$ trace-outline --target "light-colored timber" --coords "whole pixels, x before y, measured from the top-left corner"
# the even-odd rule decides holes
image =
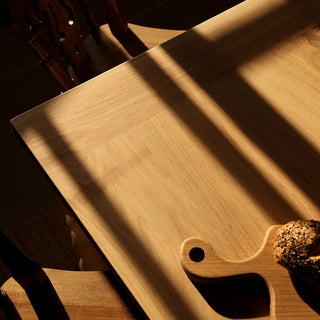
[[[263,277],[269,290],[270,296],[270,318],[279,320],[283,319],[316,319],[320,315],[307,305],[297,293],[287,270],[282,266],[276,263],[273,257],[273,248],[276,234],[279,226],[273,226],[268,230],[265,241],[257,253],[251,258],[240,261],[228,261],[220,258],[211,247],[204,239],[194,238],[187,239],[183,244],[181,252],[181,263],[187,273],[193,277],[208,281],[225,277],[229,277],[252,274],[257,274]],[[194,250],[203,250],[204,257],[200,261],[193,261],[189,254]]]
[[[179,256],[181,244],[190,237],[204,238],[222,259],[240,260],[250,257],[261,247],[265,234],[270,226],[298,219],[320,219],[320,85],[320,32],[318,26],[320,19],[320,1],[248,0],[165,43],[13,119],[12,124],[102,252],[151,319],[224,319],[222,315],[211,308],[188,278],[180,265]]]
[[[110,282],[107,275],[99,271],[70,271],[51,269],[44,269],[70,319],[71,320],[99,320],[101,319],[112,320],[116,319],[123,320],[135,319],[132,313],[123,301]],[[5,292],[7,296],[13,304],[22,320],[37,320],[38,318],[32,306],[24,289],[11,277],[1,286],[1,291]]]

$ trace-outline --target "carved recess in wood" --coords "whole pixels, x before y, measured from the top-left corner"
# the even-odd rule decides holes
[[[83,42],[83,36],[81,32],[81,27],[77,19],[74,7],[70,0],[40,0],[39,3],[40,10],[44,12],[45,16],[48,18],[50,30],[52,34],[55,44],[60,48],[63,59],[70,63],[73,67],[76,73],[80,74],[82,69],[88,58],[88,54]]]
[[[287,269],[276,263],[273,257],[273,249],[275,237],[279,226],[273,226],[268,231],[265,240],[260,249],[254,256],[246,260],[240,261],[228,261],[219,257],[209,243],[203,239],[195,238],[191,238],[184,241],[181,251],[181,264],[188,276],[195,282],[199,282],[208,281],[221,278],[252,274],[258,274],[264,279],[269,290],[270,296],[270,319],[316,319],[319,317],[318,310],[311,305],[305,302],[298,293]]]

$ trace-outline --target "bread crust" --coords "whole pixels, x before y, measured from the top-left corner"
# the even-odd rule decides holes
[[[320,288],[320,221],[311,220],[307,221],[299,220],[295,221],[292,221],[279,228],[275,240],[273,250],[273,256],[276,262],[288,269],[291,273]]]

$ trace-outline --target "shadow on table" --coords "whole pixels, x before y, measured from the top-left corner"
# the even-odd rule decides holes
[[[280,42],[285,41],[305,28],[311,25],[316,25],[320,20],[320,7],[315,1],[300,2],[292,0],[282,6],[268,13],[256,21],[244,23],[242,27],[236,30],[232,30],[221,38],[211,42],[205,39],[194,30],[180,37],[180,42],[185,41],[184,36],[192,39],[193,47],[185,49],[197,53],[194,55],[185,53],[182,58],[175,48],[179,47],[178,43],[173,46],[165,45],[164,49],[193,79],[237,124],[245,134],[271,158],[316,205],[320,208],[319,185],[319,179],[315,178],[320,176],[320,156],[317,150],[288,122],[279,114],[252,88],[245,82],[237,72],[236,68],[275,46]],[[207,78],[197,72],[197,67],[194,61],[200,61],[205,65],[208,72],[216,75],[214,81],[208,82]],[[229,69],[227,78],[223,76],[226,71],[226,63]],[[188,125],[192,126],[191,119],[185,119]],[[150,82],[150,77],[145,76]]]
[[[0,229],[0,260],[3,261],[10,272],[13,278],[25,291],[35,312],[40,320],[53,319],[70,320],[70,319],[62,303],[49,278],[39,265],[27,257],[8,239],[4,233]],[[8,319],[21,319],[15,307],[7,295],[1,292],[1,305]]]
[[[201,282],[191,281],[206,301],[216,312],[225,317],[233,319],[242,319],[255,318],[267,316],[270,314],[270,297],[268,288],[263,278],[257,274],[248,274],[244,275],[215,279],[205,282]]]
[[[166,278],[163,272],[158,266],[156,261],[149,254],[144,243],[139,240],[139,238],[117,211],[114,206],[105,195],[104,192],[91,176],[89,172],[80,161],[68,144],[58,132],[44,111],[38,119],[42,126],[33,127],[43,139],[47,142],[57,159],[61,159],[64,155],[68,154],[68,161],[61,161],[61,164],[73,180],[90,205],[105,219],[106,223],[113,232],[118,241],[125,250],[130,260],[134,261],[140,270],[164,303],[170,311],[174,317],[184,319],[199,319],[184,301],[172,282]],[[72,213],[72,209],[66,201],[66,205]],[[90,234],[87,234],[93,243],[95,243]],[[54,144],[51,144],[52,137],[54,137]],[[132,301],[136,300],[131,294]],[[82,227],[82,222],[78,222]],[[56,193],[60,194],[58,189]],[[45,171],[42,172],[47,175]]]
[[[291,279],[294,286],[297,292],[303,301],[307,304],[316,312],[320,315],[320,307],[319,303],[320,299],[320,288],[312,285],[303,280],[297,276],[291,275]]]
[[[251,88],[247,85],[235,71],[235,67],[259,54],[279,42],[289,37],[310,23],[312,16],[304,14],[302,3],[291,1],[276,10],[267,14],[259,20],[248,23],[241,28],[231,32],[215,42],[208,42],[193,30],[175,40],[175,44],[171,46],[171,41],[162,48],[196,81],[198,85],[210,95],[237,123],[244,132],[277,163],[304,192],[319,206],[319,185],[313,178],[320,167],[320,157],[316,150],[284,119],[278,114]],[[145,54],[130,62],[135,69],[157,94],[194,133],[258,203],[269,212],[274,221],[281,223],[301,218],[296,211],[264,178],[254,166],[236,149],[207,117],[165,73],[149,55]],[[156,262],[148,253],[145,244],[140,241],[135,233],[121,216],[70,147],[57,130],[44,111],[39,120],[46,126],[34,127],[47,143],[58,159],[63,155],[68,154],[68,162],[61,161],[61,164],[68,173],[92,207],[101,214],[130,259],[134,261],[137,266],[175,318],[180,319],[200,319],[185,302],[173,283],[166,277]],[[226,61],[234,61],[230,68],[230,80],[234,85],[222,92],[197,73],[197,66],[194,61],[204,61],[207,65],[209,78],[211,70],[215,74],[217,81],[226,69],[222,68]],[[185,47],[186,54],[181,57],[176,49],[186,39],[192,39],[193,47]],[[242,95],[249,98],[247,102],[242,100],[240,109],[237,99],[229,97],[235,97],[241,99]],[[302,16],[303,20],[292,23],[293,18]],[[194,46],[198,47],[196,60],[193,54]],[[209,57],[205,47],[209,47],[213,55]],[[167,89],[168,83],[172,87],[168,93]],[[143,69],[140,63],[143,58]],[[183,104],[175,103],[183,100]],[[54,136],[54,144],[50,143]],[[222,81],[223,86],[229,85]],[[246,40],[243,44],[242,37]]]
[[[317,150],[293,127],[279,114],[252,88],[243,80],[236,70],[238,66],[250,60],[281,42],[286,40],[311,24],[315,24],[319,5],[313,11],[314,2],[302,3],[293,0],[267,13],[258,20],[245,22],[239,29],[230,31],[215,41],[211,42],[205,39],[194,29],[161,46],[164,50],[195,82],[227,114],[235,121],[245,135],[249,138],[275,162],[316,205],[320,206],[319,189],[319,181],[313,177],[320,175],[320,156]],[[267,209],[269,214],[277,224],[301,218],[298,212],[270,185],[256,168],[248,161],[244,155],[233,146],[212,122],[178,85],[173,80],[169,78],[165,71],[150,55],[147,54],[131,62],[132,66],[176,115],[190,128],[199,139],[252,196],[262,207]],[[185,46],[189,41],[193,46]],[[196,62],[201,62],[200,68]],[[183,46],[184,53],[180,54]],[[207,73],[203,72],[204,65]],[[166,87],[172,88],[169,92]]]

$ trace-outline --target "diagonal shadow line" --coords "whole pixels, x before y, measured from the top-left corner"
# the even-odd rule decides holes
[[[226,91],[216,90],[210,91],[212,97],[238,124],[244,133],[248,136],[268,154],[282,169],[304,192],[319,208],[320,202],[319,192],[320,188],[319,181],[316,177],[320,177],[320,155],[314,147],[306,140],[282,117],[267,104],[238,74],[234,73],[231,78],[233,94],[231,96],[228,92],[227,83],[225,85]]]
[[[0,291],[0,309],[1,307],[7,320],[22,320],[15,306],[5,292]]]
[[[257,170],[234,148],[211,122],[168,77],[148,55],[143,55],[131,62],[137,71],[166,103],[195,133],[208,148],[259,203],[262,207],[267,208],[277,222],[282,223],[300,218],[298,213],[268,184]],[[42,136],[75,183],[79,186],[81,191],[88,201],[105,219],[110,228],[126,250],[128,256],[135,261],[159,294],[163,301],[178,318],[182,316],[189,319],[198,319],[175,290],[173,284],[168,280],[152,258],[146,259],[149,255],[143,243],[139,242],[134,233],[122,218],[89,173],[70,148],[53,125],[44,111],[37,120],[41,125],[32,127]],[[139,68],[139,59],[144,59],[143,68]],[[168,81],[172,90],[167,91]]]
[[[28,258],[8,239],[4,233],[0,229],[0,259],[5,265],[7,267],[13,278],[25,291],[34,310],[40,320],[55,319],[68,320],[70,319],[59,297],[50,280],[38,264]],[[11,307],[11,311],[15,311]]]
[[[86,196],[88,200],[104,217],[109,218],[107,222],[114,231],[127,250],[128,254],[138,263],[141,269],[152,283],[156,278],[156,286],[163,300],[169,307],[174,314],[181,316],[181,307],[184,308],[184,313],[189,319],[196,318],[182,300],[178,293],[174,292],[173,285],[169,283],[157,266],[156,262],[150,259],[147,264],[139,262],[146,259],[139,259],[148,255],[144,245],[137,240],[133,233],[117,213],[115,209],[110,202],[105,196],[102,190],[97,185],[69,147],[52,125],[45,114],[42,119],[48,126],[45,131],[38,131],[50,145],[49,136],[53,135],[57,138],[55,145],[51,145],[53,151],[59,155],[59,149],[62,148],[68,151],[73,167],[64,166],[70,175],[81,188],[82,192]],[[243,157],[243,156],[232,147],[212,124],[182,93],[172,82],[175,93],[186,101],[185,106],[173,105],[166,95],[162,87],[157,85],[158,80],[155,82],[152,77],[154,71],[160,74],[161,79],[164,75],[160,68],[149,58],[148,64],[151,70],[135,68],[175,112],[184,122],[188,124],[207,146],[234,175],[239,180],[244,184],[249,192],[265,207],[270,207],[267,199],[262,196],[262,191],[266,191],[275,201],[291,219],[298,218],[298,215],[292,207],[282,199],[279,195],[247,161]],[[79,177],[86,177],[90,187],[90,192],[88,192],[88,185],[84,186],[79,179]],[[217,140],[227,152],[223,153],[216,143]],[[93,200],[97,197],[103,200],[98,204]],[[153,270],[155,277],[151,277],[150,270]],[[270,43],[267,43],[263,46],[265,50]],[[267,17],[269,20],[274,18],[269,14]],[[215,44],[223,47],[223,42]],[[234,163],[229,163],[230,155]],[[246,167],[246,173],[240,170]],[[238,63],[244,59],[239,58]],[[248,59],[248,54],[246,53],[246,59]],[[171,295],[168,300],[169,291]],[[265,20],[261,19],[260,24]],[[292,29],[298,30],[301,27]],[[285,12],[285,7],[281,10]],[[215,136],[215,141],[211,140]],[[260,185],[256,185],[257,180]],[[288,32],[287,36],[292,32]]]
[[[223,135],[207,117],[190,100],[173,81],[169,78],[149,55],[145,54],[130,62],[136,71],[166,104],[194,133],[200,140],[220,162],[239,182],[247,191],[263,208],[267,208],[269,213],[273,218],[276,223],[285,223],[289,220],[295,220],[299,219],[299,214],[264,178],[239,151],[235,149]],[[171,90],[167,90],[169,86]]]
[[[201,66],[206,65],[208,73],[211,71],[210,77],[219,78],[221,74],[240,65],[269,50],[274,46],[296,34],[311,24],[317,25],[320,20],[320,2],[313,0],[307,0],[303,1],[295,0],[287,0],[287,3],[272,10],[258,19],[253,19],[243,24],[237,29],[233,29],[212,41],[208,41],[201,37],[195,28],[191,29],[161,46],[183,66],[188,66],[187,70],[196,72],[197,68],[195,61],[201,61]],[[214,22],[212,22],[210,28],[206,31],[209,36],[213,30]],[[246,6],[246,0],[237,6]],[[209,58],[207,55],[209,50],[212,54]],[[181,55],[181,48],[183,48],[183,55]],[[193,43],[189,46],[185,44]]]
[[[167,46],[166,51],[197,83],[216,103],[236,122],[243,132],[263,150],[271,158],[278,164],[281,168],[310,199],[320,208],[319,185],[319,181],[313,177],[320,176],[320,156],[317,150],[286,120],[279,114],[252,88],[246,83],[236,71],[231,70],[223,76],[221,74],[219,80],[211,80],[205,79],[198,73],[194,71],[192,66]],[[211,44],[193,31],[193,37],[197,37],[197,42],[204,46],[208,45],[218,47],[215,43]],[[206,57],[203,57],[207,62],[206,66],[213,71],[216,62],[208,60],[208,54],[215,51],[211,48]]]
[[[134,231],[130,228],[125,220],[120,215],[90,174],[80,161],[67,143],[55,128],[50,120],[43,111],[37,120],[44,125],[36,126],[32,126],[46,142],[59,160],[61,160],[62,152],[64,157],[68,157],[64,161],[60,161],[61,164],[76,184],[78,185],[81,192],[92,206],[106,221],[109,227],[117,238],[122,247],[126,250],[127,256],[131,258],[143,273],[158,294],[160,298],[163,302],[177,319],[185,319],[196,320],[198,317],[185,302],[176,289],[173,283],[169,280],[158,266],[156,261],[150,255],[144,244],[136,236]],[[95,242],[91,235],[89,236],[94,244]],[[65,200],[66,205],[72,210]],[[51,142],[54,137],[54,143]]]
[[[211,122],[167,76],[149,56],[143,54],[144,68],[139,68],[133,60],[132,65],[137,67],[137,71],[184,122],[189,126],[220,161],[261,205],[271,213],[275,221],[282,223],[292,220],[300,219],[298,213],[268,184],[257,170],[234,148]],[[180,295],[171,282],[159,268],[156,262],[149,254],[144,244],[137,239],[134,232],[120,216],[101,188],[97,185],[86,169],[53,125],[46,114],[43,111],[37,120],[41,125],[32,127],[41,135],[75,183],[76,183],[87,200],[102,216],[129,256],[139,267],[164,303],[177,318],[192,319],[198,319]],[[164,82],[169,83],[172,88],[169,94],[166,89],[168,85],[162,86]],[[175,103],[179,101],[185,103]]]

